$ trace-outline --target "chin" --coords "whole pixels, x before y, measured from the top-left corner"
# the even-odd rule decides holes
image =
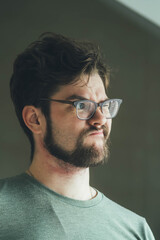
[[[104,143],[105,145],[104,140],[105,139],[95,139],[91,140],[89,143],[85,143],[85,145],[90,146],[95,146],[96,148],[96,146],[100,147],[104,147]]]
[[[96,142],[90,145],[96,150],[99,151],[103,151],[104,149],[104,142],[97,142],[99,141]]]
[[[103,165],[106,161],[106,158],[102,158],[104,159],[101,159],[97,160],[99,159],[95,160],[89,164],[89,167],[95,167]]]

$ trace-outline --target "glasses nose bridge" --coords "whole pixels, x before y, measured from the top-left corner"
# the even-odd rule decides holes
[[[94,102],[95,104],[95,112],[96,112],[98,107],[100,107],[102,114],[103,112],[102,108],[103,104],[104,103],[100,103]]]

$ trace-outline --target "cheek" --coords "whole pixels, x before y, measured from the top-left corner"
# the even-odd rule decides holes
[[[52,119],[55,124],[59,129],[70,132],[70,134],[71,134],[77,131],[83,127],[85,121],[83,121],[77,118],[76,111],[76,109],[69,105],[65,110],[61,111],[58,112],[60,113],[55,114]]]
[[[55,138],[57,143],[67,151],[74,151],[77,144],[77,141],[80,135],[84,128],[81,126],[80,126],[75,122],[71,122],[68,124],[66,123],[59,128],[59,131],[56,130]]]
[[[57,111],[57,113],[55,109],[51,112],[51,117],[53,129],[53,132],[51,132],[55,135],[59,142],[65,141],[67,145],[68,143],[66,142],[72,142],[72,143],[77,141],[77,139],[82,131],[86,128],[86,122],[77,118],[76,111],[72,106],[68,106],[65,110],[61,111]]]
[[[112,124],[112,119],[108,119],[106,124],[108,127],[109,133],[110,135]]]
[[[58,121],[57,120],[52,122],[53,126],[53,129],[52,134],[55,136],[59,143],[62,142],[66,144],[64,145],[70,145],[74,146],[74,145],[77,141],[78,138],[81,133],[85,128],[86,127],[85,122],[85,121],[80,120],[76,117],[74,116],[70,116],[70,118],[66,118],[62,120],[62,119]]]
[[[75,108],[72,106],[69,105],[65,108],[55,109],[51,109],[51,119],[58,127],[58,125],[63,127],[64,126],[73,125],[77,118],[76,113],[76,112]],[[63,105],[62,106],[63,108]]]
[[[64,122],[66,123],[61,127],[62,131],[64,130],[69,136],[72,136],[72,138],[77,139],[83,130],[86,128],[85,121],[80,120],[77,118],[75,119],[74,117],[72,120],[71,118],[68,122]]]
[[[43,139],[45,137],[47,129],[47,124],[46,119],[44,116],[40,123],[41,125],[41,131],[42,129],[41,134],[41,139]]]

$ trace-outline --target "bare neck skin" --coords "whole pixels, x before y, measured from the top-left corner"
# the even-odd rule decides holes
[[[90,187],[89,182],[89,168],[84,169],[82,168],[77,168],[65,163],[64,163],[60,160],[55,158],[44,151],[40,151],[35,153],[32,163],[29,169],[30,172],[26,171],[30,175],[32,174],[34,177],[36,179],[41,183],[50,189],[60,194],[61,195],[77,200],[87,200],[91,199],[95,197],[97,193],[94,189]]]

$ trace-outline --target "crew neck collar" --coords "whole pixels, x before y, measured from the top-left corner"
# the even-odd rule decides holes
[[[100,203],[103,197],[103,194],[96,189],[94,188],[97,192],[97,194],[93,199],[87,200],[76,200],[62,195],[50,189],[41,183],[36,179],[31,176],[25,172],[21,176],[25,178],[27,180],[32,184],[33,184],[44,192],[48,194],[52,197],[56,198],[56,199],[66,203],[70,205],[73,205],[79,207],[85,208],[94,206]]]

